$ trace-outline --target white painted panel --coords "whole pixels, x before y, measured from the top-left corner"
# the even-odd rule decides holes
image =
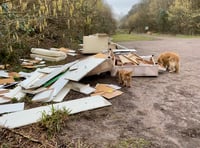
[[[24,110],[24,103],[13,103],[15,104],[10,104],[0,105],[0,114],[5,113],[13,112],[20,111]]]
[[[50,88],[55,90],[54,91],[54,93],[53,91],[52,97],[55,97],[62,89],[69,81],[70,80],[66,80],[63,76],[61,77],[52,85],[51,86]]]
[[[33,48],[32,47],[31,52],[35,54],[47,56],[54,57],[62,57],[66,55],[66,54],[60,51],[55,51],[46,49],[38,48]]]
[[[22,87],[20,86],[19,86],[15,87],[15,88],[11,90],[7,93],[4,94],[4,97],[12,99],[13,98],[17,98],[15,99],[19,100],[25,96],[25,93],[22,92]]]
[[[97,58],[93,56],[86,58],[82,60],[70,67],[70,70],[66,72],[65,78],[70,80],[77,81],[78,81],[88,74],[89,72],[102,63],[107,59],[101,58]]]
[[[79,83],[74,82],[70,82],[70,85],[71,89],[72,89],[79,92],[86,94],[90,94],[96,90],[96,89],[89,86],[89,84],[87,85]]]
[[[9,128],[15,128],[30,124],[38,122],[41,118],[42,114],[42,112],[46,111],[45,112],[50,115],[51,113],[51,109],[52,105],[47,105],[49,106],[44,106],[31,109],[17,112],[4,115],[1,117],[0,118],[0,126],[6,127]],[[66,108],[64,109],[70,110],[70,114],[73,114],[85,111],[94,109],[111,105],[111,103],[107,101],[107,100],[100,96],[91,96],[93,97],[89,97],[73,100],[72,100],[60,103],[54,104],[54,108],[57,109],[61,109]]]
[[[35,95],[32,99],[33,102],[38,102],[42,101],[45,102],[49,100],[53,92],[53,89],[48,89],[48,90],[41,92]]]
[[[9,76],[7,72],[3,70],[0,70],[0,77],[8,78]]]
[[[67,55],[58,57],[54,57],[48,56],[37,54],[30,54],[30,57],[33,58],[40,58],[44,60],[49,61],[56,62],[61,61],[65,59],[66,59]]]
[[[42,68],[38,70],[39,72],[48,74],[54,71],[56,68],[44,67],[46,68]]]
[[[11,100],[10,99],[6,99],[2,97],[0,97],[0,104],[10,102]]]
[[[69,93],[70,89],[68,85],[69,84],[65,85],[65,86],[55,97],[54,96],[52,101],[55,102],[62,102],[66,95]]]
[[[21,82],[19,85],[26,89],[30,89],[31,88],[31,84],[32,85],[36,82],[43,76],[44,76],[44,74],[39,72],[37,71],[39,70],[37,70],[30,75],[32,76],[28,78]]]
[[[126,53],[132,52],[136,52],[136,50],[134,49],[113,49],[113,52],[116,53],[121,53],[119,54],[123,53],[128,52]]]
[[[32,88],[34,88],[39,87],[47,82],[62,72],[66,71],[68,68],[78,62],[79,61],[75,61],[70,63],[64,65],[64,66],[57,68],[51,73],[46,76],[38,81],[34,84],[33,83]]]

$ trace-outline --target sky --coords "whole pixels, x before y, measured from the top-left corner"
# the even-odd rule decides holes
[[[116,16],[120,17],[126,15],[130,9],[131,9],[133,5],[139,2],[141,0],[104,0],[108,5],[109,3],[110,8],[111,6],[112,11]]]

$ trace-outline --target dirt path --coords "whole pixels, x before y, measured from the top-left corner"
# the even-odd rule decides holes
[[[149,54],[153,54],[157,56],[160,52],[169,50],[174,51],[180,54],[181,60],[181,67],[180,74],[172,74],[166,73],[161,75],[157,78],[153,79],[149,78],[145,78],[135,79],[135,86],[132,91],[133,98],[137,107],[137,110],[144,113],[143,119],[141,120],[145,127],[149,129],[143,133],[148,136],[155,138],[160,141],[160,145],[164,147],[165,143],[172,146],[169,147],[194,148],[200,147],[200,126],[199,128],[200,120],[200,108],[199,110],[200,102],[200,86],[200,67],[199,69],[200,59],[199,61],[200,53],[199,49],[200,45],[200,39],[185,39],[165,38],[161,38],[161,40],[151,41],[126,43],[126,47],[133,46],[138,50],[138,54],[142,55]]]
[[[161,74],[157,77],[134,77],[133,82],[133,87],[129,89],[125,88],[123,90],[125,93],[121,96],[111,100],[112,104],[112,107],[104,108],[99,110],[87,112],[79,115],[80,116],[69,122],[68,127],[65,132],[73,139],[81,138],[92,144],[95,143],[95,147],[106,147],[124,139],[135,138],[145,138],[154,143],[152,147],[173,148],[195,148],[200,147],[200,68],[200,39],[182,39],[163,37],[153,41],[140,41],[121,43],[120,44],[130,48],[136,48],[139,55],[149,55],[153,54],[157,57],[162,51],[174,51],[180,54],[181,59],[180,74],[175,74],[167,73]],[[115,78],[111,78],[103,75],[97,79],[91,77],[89,81],[93,80],[94,83],[112,83],[116,84]]]

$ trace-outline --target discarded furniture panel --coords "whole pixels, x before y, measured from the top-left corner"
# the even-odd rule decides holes
[[[8,92],[9,93],[4,94],[4,97],[10,99],[16,98],[18,100],[23,99],[21,98],[25,97],[26,94],[22,92],[22,87],[20,86],[18,86],[16,87]]]
[[[12,100],[2,97],[0,97],[0,104],[7,103],[11,101]]]
[[[141,57],[134,53],[127,53],[129,54],[125,54],[115,55],[116,61],[112,70],[111,73],[112,76],[116,76],[118,70],[122,70],[123,69],[129,71],[133,71],[132,76],[158,76],[158,70],[159,66],[156,64],[155,63],[154,58],[153,60],[153,55],[150,56],[149,59],[145,59]]]
[[[9,76],[7,72],[3,70],[0,70],[0,78],[3,77],[4,78],[8,78]]]
[[[36,88],[41,86],[56,76],[63,72],[64,72],[70,68],[70,67],[78,62],[78,60],[75,61],[64,65],[63,66],[56,69],[49,74],[44,77],[35,83],[30,87],[35,88]]]
[[[64,89],[63,87],[62,89],[53,99],[52,101],[55,102],[62,102],[67,94],[69,93],[70,89],[71,88],[67,85],[69,84],[65,85]]]
[[[43,55],[35,54],[30,54],[30,57],[33,58],[38,58],[38,57],[43,59],[47,61],[49,61],[56,62],[61,61],[65,59],[66,59],[67,56],[66,55],[64,56],[56,57],[52,57]]]
[[[31,51],[33,54],[42,55],[52,57],[66,57],[66,54],[60,51],[55,51],[46,49],[38,48],[32,48]]]
[[[65,78],[73,81],[78,81],[80,80],[89,73],[89,72],[102,63],[107,59],[103,58],[96,58],[95,56],[91,56],[86,58],[85,58],[81,60],[77,63],[71,66],[67,72],[66,71]]]
[[[29,94],[30,94],[34,95],[42,92],[47,90],[49,88],[41,87],[37,89],[23,89],[22,92]]]
[[[87,84],[87,85],[75,82],[70,81],[69,84],[69,86],[72,90],[80,92],[87,95],[90,94],[96,90],[96,89],[89,86],[89,84]]]
[[[50,100],[47,101],[49,101],[53,100],[57,95],[63,88],[65,85],[68,85],[66,84],[70,81],[64,78],[64,75],[58,79],[55,83],[50,86],[50,89],[53,89],[53,92],[51,98],[50,96]]]
[[[52,105],[47,105],[49,106],[43,106],[26,110],[12,113],[8,114],[6,114],[0,117],[0,126],[13,129],[11,128],[16,128],[34,123],[38,122],[41,118],[42,117],[42,113],[45,112],[49,115],[51,114],[51,111]],[[100,96],[91,96],[93,97],[88,97],[72,100],[60,103],[54,104],[53,105],[56,110],[61,109],[59,110],[66,109],[68,110],[70,115],[85,111],[99,108],[112,105],[111,104],[111,103],[107,101],[107,100]]]
[[[136,52],[138,50],[132,49],[113,49],[113,52],[116,54],[120,54],[132,52]]]
[[[87,74],[87,76],[96,75],[98,75],[105,72],[111,72],[113,68],[113,63],[111,59],[109,58],[110,59],[106,59],[103,63],[99,65]]]
[[[81,52],[85,54],[92,54],[102,52],[103,50],[107,50],[108,48],[108,44],[109,38],[107,34],[93,34],[95,35],[84,36],[83,39],[83,50]]]
[[[44,75],[43,73],[38,72],[38,69],[32,73],[31,72],[31,76],[20,83],[19,85],[26,89],[28,89],[32,88],[32,85],[36,83],[35,82],[39,81]]]
[[[20,111],[24,110],[24,103],[16,103],[12,104],[8,104],[0,105],[0,114],[13,112]]]
[[[33,102],[48,102],[48,101],[50,98],[53,92],[53,89],[48,89],[35,95],[32,99]]]
[[[158,76],[158,67],[160,66],[156,65],[151,65],[147,64],[149,65],[145,64],[147,65],[143,64],[145,65],[130,65],[116,66],[114,67],[111,73],[112,76],[116,76],[118,70],[122,70],[122,69],[130,71],[133,71],[133,75],[131,76]]]
[[[55,51],[59,51],[63,52],[68,55],[72,56],[76,56],[77,55],[76,51],[68,48],[60,47],[62,48],[50,48],[50,50]]]

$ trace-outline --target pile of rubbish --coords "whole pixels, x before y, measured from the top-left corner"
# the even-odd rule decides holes
[[[78,54],[73,50],[65,48],[54,48],[48,49],[32,48],[30,57],[34,59],[21,59],[22,67],[27,68],[36,69],[30,73],[24,72],[8,72],[4,70],[0,70],[0,115],[0,127],[15,128],[31,124],[37,122],[41,117],[42,112],[44,111],[48,114],[51,114],[52,103],[55,109],[61,109],[65,108],[71,112],[68,114],[73,114],[88,110],[89,110],[112,105],[108,100],[111,99],[122,94],[121,87],[113,84],[98,84],[94,87],[91,87],[90,84],[85,84],[79,83],[80,80],[91,75],[97,75],[110,71],[112,76],[116,76],[117,69],[128,69],[133,71],[133,76],[158,76],[158,67],[155,63],[153,56],[148,56],[142,57],[137,55],[135,49],[128,49],[118,44],[108,44],[108,38],[104,33],[92,36],[84,37],[85,44],[81,50],[84,53],[92,53],[94,54],[62,65],[46,66],[46,61],[52,61],[56,62],[65,59],[68,55],[75,56]],[[20,101],[27,96],[31,96],[31,102],[50,102],[51,105],[42,106],[25,110],[25,103]],[[69,101],[63,101],[71,90],[76,91],[88,96],[84,98],[75,98]],[[94,44],[93,40],[97,41],[102,47],[94,51],[92,48],[99,44]],[[18,101],[20,103],[10,103],[14,100]],[[120,50],[116,48],[120,46]]]

